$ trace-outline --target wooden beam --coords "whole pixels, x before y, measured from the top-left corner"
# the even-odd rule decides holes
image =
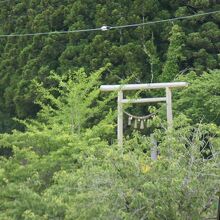
[[[154,136],[154,134],[151,134],[150,138],[151,136],[151,145],[152,143],[151,150],[151,159],[153,160],[157,160],[157,142]]]
[[[148,98],[132,99],[122,99],[122,103],[148,103],[157,102],[166,101],[166,97],[159,97],[157,98]]]
[[[217,220],[220,220],[220,194],[219,196],[218,203],[218,207]]]
[[[183,87],[188,86],[188,83],[184,82],[172,82],[170,83],[157,83],[139,84],[135,84],[117,85],[102,85],[100,88],[101,91],[116,91],[123,90],[121,91],[132,90],[140,90],[155,89],[168,88]]]
[[[121,146],[123,145],[123,106],[122,101],[123,97],[123,93],[124,92],[120,91],[118,93],[118,101],[117,99],[118,105],[118,113],[117,128],[117,133],[118,145]]]
[[[167,87],[166,90],[166,99],[167,113],[167,117],[168,129],[171,129],[173,125],[173,121],[172,106],[172,94],[171,89]]]

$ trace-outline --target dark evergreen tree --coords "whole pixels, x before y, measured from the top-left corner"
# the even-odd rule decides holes
[[[219,13],[175,22],[185,35],[184,48],[180,47],[178,51],[183,55],[174,58],[175,68],[171,74],[171,59],[170,54],[173,49],[171,40],[179,30],[174,30],[172,37],[170,33],[174,24],[170,22],[133,28],[120,29],[103,32],[100,31],[70,34],[17,37],[8,37],[0,38],[0,109],[1,113],[0,130],[5,131],[14,127],[11,118],[16,117],[21,118],[34,117],[40,108],[34,103],[36,95],[31,86],[31,81],[38,78],[49,88],[54,85],[45,80],[52,70],[61,73],[69,69],[76,69],[84,67],[87,73],[98,69],[108,63],[112,64],[110,71],[103,76],[103,83],[117,83],[133,75],[132,83],[152,82],[152,67],[154,66],[155,75],[154,82],[162,80],[172,80],[179,71],[195,70],[199,76],[205,70],[219,68],[219,51],[220,47],[219,40],[220,34],[219,25],[220,17]],[[152,0],[146,1],[134,0],[136,1],[120,0],[113,1],[89,0],[82,1],[68,0],[59,1],[55,0],[42,1],[30,0],[23,0],[19,1],[12,1],[0,2],[0,34],[31,33],[82,29],[100,27],[104,25],[120,25],[145,22],[155,20],[166,19],[177,16],[191,15],[202,12],[220,9],[220,4],[215,1],[206,0],[200,1],[195,0],[175,1],[158,1]],[[149,54],[152,49],[148,42],[153,38],[154,46],[154,55]]]

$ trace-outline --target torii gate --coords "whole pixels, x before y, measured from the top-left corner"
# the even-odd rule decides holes
[[[128,103],[145,103],[160,102],[165,101],[166,103],[167,113],[167,117],[168,129],[171,129],[173,125],[172,103],[172,94],[171,89],[173,88],[184,87],[188,86],[188,82],[171,82],[167,83],[156,83],[140,84],[136,84],[114,85],[102,85],[100,88],[101,91],[109,92],[112,91],[117,91],[118,93],[118,101],[117,99],[118,107],[117,129],[117,135],[118,143],[121,147],[123,144],[123,104]],[[148,90],[151,89],[165,89],[166,91],[166,97],[147,98],[131,99],[124,99],[123,96],[123,91],[134,90]]]

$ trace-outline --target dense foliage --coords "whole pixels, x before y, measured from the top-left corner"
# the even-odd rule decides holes
[[[219,24],[220,13],[173,22],[160,23],[132,28],[79,33],[39,35],[20,37],[0,37],[0,198],[0,219],[20,220],[91,219],[147,219],[194,220],[216,216],[217,206],[217,194],[220,189],[220,157],[220,120],[219,116],[220,100],[219,40],[220,36]],[[31,33],[82,29],[100,27],[104,25],[120,25],[158,20],[216,10],[220,10],[220,4],[213,0],[160,1],[156,0],[139,1],[123,0],[117,1],[81,0],[27,0],[15,1],[0,1],[0,34]],[[133,131],[125,125],[125,138],[123,147],[119,147],[116,142],[116,94],[101,94],[99,88],[101,84],[125,83],[164,82],[169,81],[188,81],[190,86],[181,90],[173,90],[174,129],[167,130],[165,106],[161,104],[153,106],[126,106],[131,113],[143,115],[154,111],[157,115],[148,121],[148,129]],[[162,95],[162,91],[142,91],[138,93],[127,93],[129,97]],[[153,136],[157,140],[159,157],[154,162],[150,156]]]
[[[58,89],[62,88],[62,94],[56,98],[54,90],[48,91],[43,86],[36,82],[36,88],[41,94],[38,101],[42,108],[36,120],[23,121],[27,128],[25,132],[15,131],[11,134],[1,134],[1,146],[12,149],[11,155],[6,158],[2,157],[0,161],[0,184],[1,188],[0,197],[0,219],[120,219],[174,219],[199,219],[206,216],[215,215],[216,209],[216,193],[219,189],[220,178],[219,173],[220,133],[218,127],[213,124],[200,124],[192,127],[185,116],[181,115],[177,117],[175,123],[176,131],[170,132],[163,129],[157,129],[154,134],[160,142],[158,147],[161,155],[157,161],[152,161],[150,157],[151,142],[149,137],[134,133],[126,140],[123,149],[114,144],[109,144],[109,137],[114,134],[114,112],[105,115],[89,128],[87,124],[92,116],[105,107],[101,103],[98,108],[93,103],[97,101],[99,79],[104,68],[87,77],[82,70],[75,72],[69,72],[61,77],[54,73],[52,78],[57,81]],[[209,134],[209,149],[204,143],[206,134]],[[86,86],[89,92],[83,94],[77,91]],[[77,101],[80,111],[75,111]],[[50,104],[45,105],[45,100]],[[88,109],[90,114],[86,114]]]
[[[91,32],[72,34],[37,36],[10,38],[0,38],[0,107],[0,131],[7,131],[16,126],[10,119],[15,116],[21,118],[34,117],[39,110],[39,106],[34,103],[36,96],[31,86],[31,80],[36,79],[47,84],[47,89],[55,85],[45,81],[51,70],[61,73],[70,69],[84,68],[88,74],[109,63],[113,64],[103,77],[103,83],[117,83],[131,76],[136,76],[130,81],[134,83],[143,82],[156,82],[164,80],[171,81],[179,74],[192,70],[199,74],[205,70],[219,68],[219,41],[220,33],[219,29],[220,13],[212,15],[174,22],[180,26],[177,27],[171,22],[135,28],[121,29],[104,32]],[[0,34],[31,33],[64,30],[70,30],[99,27],[105,24],[110,25],[119,25],[144,22],[154,20],[165,19],[177,16],[192,15],[196,13],[220,9],[220,5],[215,1],[208,0],[164,1],[153,0],[143,1],[136,0],[116,1],[84,0],[68,0],[59,1],[55,0],[41,1],[32,0],[12,1],[0,2]],[[172,42],[168,50],[169,41]],[[174,32],[173,37],[170,32]]]

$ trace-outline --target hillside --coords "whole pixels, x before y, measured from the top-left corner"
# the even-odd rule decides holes
[[[220,218],[219,190],[220,180],[220,51],[220,3],[216,0],[149,0],[145,1],[135,0],[61,0],[0,0],[0,220],[164,220],[195,220]],[[117,91],[109,93],[101,92],[100,86],[104,84],[157,83],[174,82],[185,87],[171,89],[167,87],[153,91],[148,88],[144,90],[124,92],[124,99],[129,100],[122,105],[120,101],[122,87]],[[143,104],[131,104],[132,99],[162,97],[163,103]],[[117,111],[117,97],[119,93],[119,98]]]
[[[79,33],[45,35],[41,36],[5,37],[0,37],[0,93],[1,97],[0,104],[1,132],[9,131],[16,126],[11,119],[17,117],[22,119],[35,117],[40,107],[34,103],[36,95],[31,83],[32,79],[38,79],[49,88],[55,85],[45,80],[52,70],[60,74],[64,71],[77,69],[83,67],[88,74],[110,63],[111,67],[103,76],[102,82],[109,84],[118,83],[131,77],[130,82],[134,83],[145,82],[157,82],[166,80],[171,81],[179,74],[184,74],[192,70],[198,75],[207,70],[219,68],[220,32],[219,30],[220,14],[215,14],[178,21],[142,26],[135,28],[116,29],[104,32],[99,31]],[[144,2],[138,0],[134,1],[93,1],[89,0],[81,1],[69,0],[59,1],[55,0],[41,1],[28,0],[16,1],[0,1],[0,34],[19,34],[83,29],[100,27],[104,25],[114,26],[160,20],[210,11],[218,10],[220,5],[214,1],[205,0],[201,1],[159,1],[151,0]],[[174,24],[179,25],[180,36],[176,39],[177,47],[181,46],[175,60],[171,61],[176,63],[176,69],[172,71],[168,77],[161,77],[168,52],[171,30]]]

